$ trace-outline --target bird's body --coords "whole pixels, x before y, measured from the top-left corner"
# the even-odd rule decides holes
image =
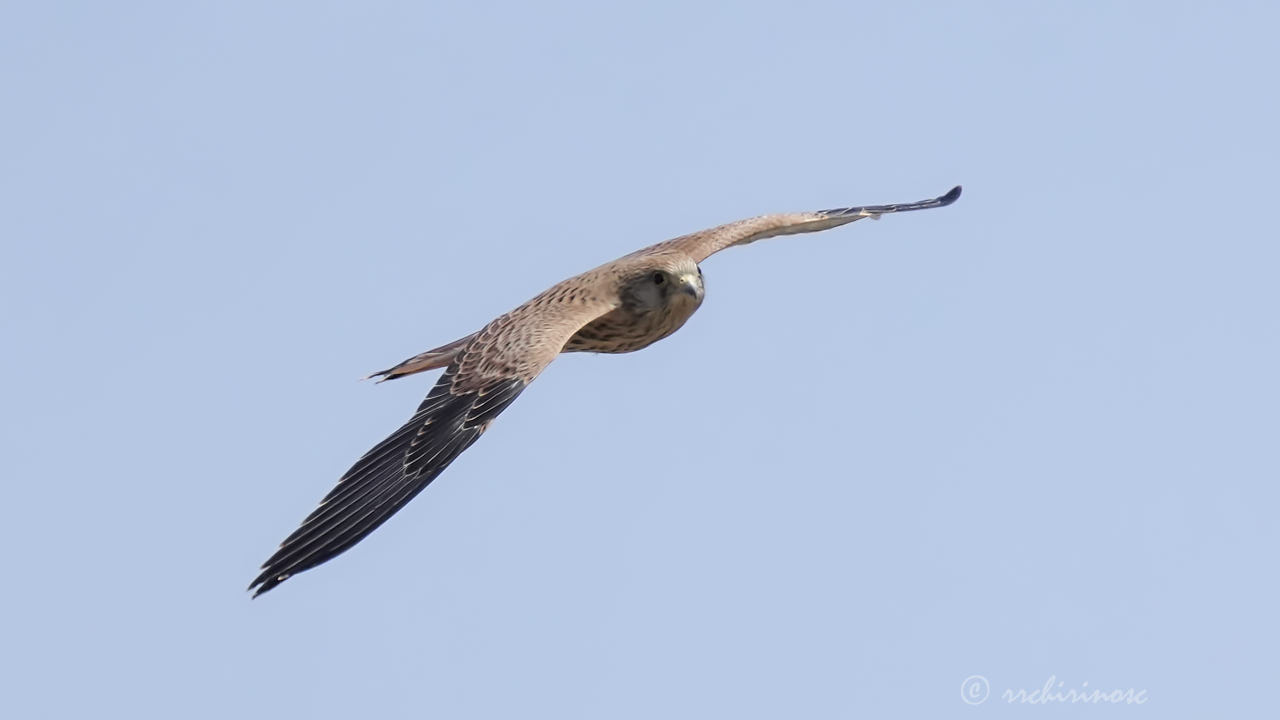
[[[282,543],[250,587],[260,595],[297,573],[320,564],[350,548],[407,503],[480,436],[498,414],[561,352],[625,353],[641,349],[677,331],[700,306],[706,292],[698,263],[721,249],[777,235],[816,231],[883,214],[945,206],[959,198],[959,186],[941,197],[915,203],[764,216],[741,221],[662,242],[563,281],[489,323],[478,332],[409,359],[374,376],[386,380],[443,367],[445,372],[408,422],[358,460],[301,526]]]
[[[566,352],[625,353],[641,349],[672,334],[682,326],[700,306],[704,296],[704,287],[699,267],[686,258],[657,256],[631,258],[617,267],[594,271],[613,275],[613,281],[603,283],[618,295],[619,305],[580,328],[562,349]],[[668,292],[668,296],[650,304],[638,295],[650,288],[656,293]],[[642,277],[650,273],[650,283],[641,282],[628,284],[628,277]],[[651,282],[654,278],[673,278],[666,287]]]

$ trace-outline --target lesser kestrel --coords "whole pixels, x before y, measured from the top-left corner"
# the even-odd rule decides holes
[[[643,348],[677,331],[699,307],[705,294],[700,262],[720,250],[774,236],[825,230],[868,217],[947,206],[961,196],[959,185],[941,197],[912,203],[856,207],[813,212],[766,215],[731,223],[659,243],[560,282],[471,335],[423,353],[371,376],[388,380],[444,366],[443,374],[409,421],[361,457],[268,561],[250,586],[255,596],[267,592],[288,578],[327,561],[352,547],[409,502],[482,434],[491,423],[556,356],[563,352],[625,353]]]

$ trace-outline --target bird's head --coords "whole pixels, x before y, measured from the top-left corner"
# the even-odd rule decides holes
[[[701,270],[693,260],[688,258],[653,258],[630,273],[623,284],[621,294],[624,305],[641,312],[677,308],[695,309],[702,302],[705,290]]]

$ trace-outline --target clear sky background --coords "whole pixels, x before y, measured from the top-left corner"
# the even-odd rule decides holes
[[[12,3],[0,12],[0,291],[3,482],[0,714],[7,718],[693,718],[1031,716],[1226,717],[1274,707],[1280,454],[1277,11],[1260,3],[591,3]],[[704,262],[709,299],[681,333],[636,355],[562,357],[424,494],[354,550],[252,602],[244,590],[262,562],[357,457],[408,417],[435,377],[372,385],[356,378],[469,332],[562,278],[670,236],[761,213],[929,198],[960,182],[966,191],[955,206],[735,249]],[[1009,707],[1000,692],[1041,687],[1052,676],[1069,687],[1146,689],[1141,708]],[[978,709],[961,702],[961,682],[985,676],[993,696]]]

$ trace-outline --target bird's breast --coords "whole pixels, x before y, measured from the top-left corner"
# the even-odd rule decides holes
[[[580,329],[564,347],[564,352],[626,353],[641,349],[677,331],[699,307],[699,303],[687,302],[645,312],[637,312],[627,308],[619,308],[601,317]]]

